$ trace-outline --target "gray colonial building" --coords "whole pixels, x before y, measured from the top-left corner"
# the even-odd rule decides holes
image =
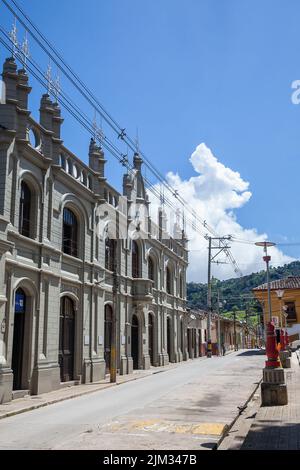
[[[184,234],[176,225],[171,238],[165,233],[164,212],[160,211],[156,221],[149,216],[149,200],[145,190],[141,169],[143,161],[137,152],[133,158],[133,169],[123,176],[123,195],[109,185],[105,177],[105,161],[103,151],[92,138],[89,148],[89,165],[85,164],[63,145],[61,134],[62,119],[59,106],[46,94],[41,97],[39,123],[33,120],[28,109],[28,98],[31,90],[25,69],[18,69],[13,57],[4,62],[2,78],[6,88],[6,101],[0,105],[0,402],[6,402],[25,393],[38,394],[60,388],[67,383],[76,384],[94,382],[103,379],[110,368],[112,318],[116,318],[118,374],[128,374],[133,370],[185,360],[189,357],[187,333],[189,318],[186,308],[186,271],[188,263],[187,242]],[[144,211],[145,216],[141,221],[139,215]]]

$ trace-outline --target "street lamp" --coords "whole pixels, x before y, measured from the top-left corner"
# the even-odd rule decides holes
[[[282,299],[284,294],[284,290],[283,289],[279,289],[275,291],[277,296],[280,301],[280,325],[281,329],[283,327],[282,322],[282,313],[283,315],[282,308]]]
[[[276,245],[272,242],[265,241],[255,243],[256,246],[262,246],[265,254],[262,259],[266,262],[267,281],[268,299],[268,319],[266,333],[266,350],[267,360],[265,364],[265,368],[263,370],[263,380],[261,384],[261,388],[262,406],[286,405],[288,401],[287,390],[283,368],[281,366],[279,359],[279,355],[276,342],[275,332],[275,328],[272,322],[271,296],[270,289],[269,263],[271,258],[267,253],[267,248]]]
[[[288,315],[287,310],[288,309],[287,305],[286,305],[282,307],[283,311],[283,315],[285,319],[285,336],[287,342],[287,338],[288,337],[287,332],[287,319]],[[287,345],[287,344],[286,342],[286,347]]]
[[[265,257],[264,255],[263,259],[266,263],[267,280],[268,298],[268,306],[269,318],[269,322],[273,321],[272,320],[271,301],[270,289],[269,270],[269,262],[271,258],[267,253],[267,247],[275,246],[276,244],[273,242],[265,241],[263,242],[255,242],[256,247],[257,246],[262,246],[264,249]]]

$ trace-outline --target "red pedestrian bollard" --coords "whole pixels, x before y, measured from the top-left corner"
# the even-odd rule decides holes
[[[279,354],[277,347],[275,331],[275,327],[273,323],[269,322],[267,325],[266,352],[267,357],[266,366],[268,368],[275,368],[280,367]]]

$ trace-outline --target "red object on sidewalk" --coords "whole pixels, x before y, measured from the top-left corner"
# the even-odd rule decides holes
[[[273,323],[269,322],[267,325],[266,351],[267,359],[266,363],[266,367],[271,368],[275,368],[280,367],[279,354],[277,347],[275,331],[275,327]]]
[[[281,349],[282,351],[286,349],[285,339],[285,335],[283,329],[281,329],[280,332],[280,339]]]

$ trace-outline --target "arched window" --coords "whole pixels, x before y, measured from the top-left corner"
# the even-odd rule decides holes
[[[182,273],[180,273],[179,280],[179,294],[180,298],[183,298],[183,278]]]
[[[169,266],[167,266],[166,271],[166,290],[168,294],[172,294],[172,277],[171,270]]]
[[[148,278],[154,281],[155,281],[155,280],[154,263],[152,257],[149,257],[148,260]]]
[[[26,182],[22,181],[21,186],[20,204],[19,219],[19,230],[21,234],[27,237],[30,237],[31,215],[31,192]]]
[[[78,226],[77,219],[74,213],[69,209],[65,208],[63,212],[63,252],[72,256],[78,257]]]
[[[135,278],[139,278],[140,276],[140,263],[139,248],[137,242],[133,240],[132,243],[132,277]]]
[[[105,243],[105,268],[111,271],[114,271],[114,267],[116,246],[115,240],[113,239],[106,238]]]

